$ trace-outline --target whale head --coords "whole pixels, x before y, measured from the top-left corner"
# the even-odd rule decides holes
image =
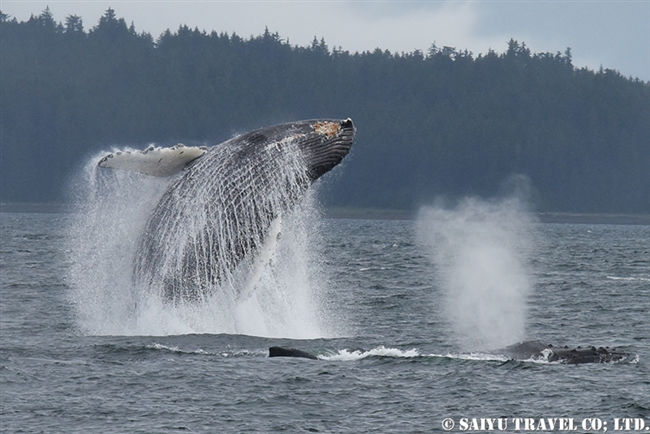
[[[308,167],[308,175],[311,180],[314,181],[338,165],[350,151],[355,138],[356,130],[351,119],[338,120],[325,120],[311,121],[308,126],[312,130],[298,141],[298,145],[302,152]]]

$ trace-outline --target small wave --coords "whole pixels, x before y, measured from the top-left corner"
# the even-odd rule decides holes
[[[379,357],[407,358],[420,357],[420,353],[417,349],[403,350],[392,348],[388,348],[382,346],[366,351],[357,350],[351,351],[346,349],[340,350],[337,354],[330,356],[318,356],[318,359],[332,361],[352,361],[359,360],[374,356]]]
[[[198,350],[191,351],[183,350],[176,346],[170,346],[154,342],[153,344],[146,345],[146,348],[150,349],[166,351],[181,354],[190,354],[209,355],[213,354],[199,348]]]
[[[267,351],[261,350],[248,350],[246,349],[211,352],[204,350],[200,348],[195,350],[185,350],[173,345],[166,345],[155,342],[144,347],[148,349],[165,351],[180,354],[203,355],[208,355],[212,356],[217,355],[224,357],[258,356],[263,356],[267,355]]]
[[[650,278],[640,277],[626,277],[610,276],[606,276],[606,279],[612,280],[631,281],[645,281],[650,282]]]
[[[547,348],[541,351],[541,355],[537,357],[532,355],[530,358],[522,360],[520,361],[540,364],[563,364],[561,360],[550,361],[549,358],[553,353],[551,349]]]
[[[497,361],[504,362],[510,360],[506,357],[501,355],[496,354],[484,353],[469,353],[465,354],[461,353],[449,353],[445,354],[430,354],[426,357],[431,357],[453,359],[461,360],[482,361]]]
[[[337,354],[329,356],[319,355],[318,358],[322,360],[333,361],[354,361],[364,359],[370,357],[415,358],[428,358],[447,359],[477,361],[495,361],[504,362],[510,359],[502,355],[487,353],[454,353],[438,354],[434,353],[428,354],[421,354],[419,350],[415,348],[408,350],[402,350],[395,348],[387,348],[383,345],[376,348],[366,351],[358,350],[350,351],[346,349],[339,350]]]
[[[249,350],[244,349],[240,350],[235,350],[228,352],[222,352],[219,354],[223,357],[236,357],[245,356],[264,357],[268,356],[268,350]]]

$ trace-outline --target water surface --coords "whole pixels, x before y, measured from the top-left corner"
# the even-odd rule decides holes
[[[316,288],[317,305],[330,316],[319,326],[325,336],[296,340],[281,336],[263,337],[231,333],[131,334],[89,333],[80,322],[70,275],[73,265],[68,236],[72,215],[2,213],[0,340],[0,409],[2,432],[132,433],[210,432],[441,432],[443,418],[553,417],[602,418],[612,430],[614,418],[643,418],[650,426],[650,226],[582,225],[528,223],[533,234],[518,260],[531,286],[525,298],[525,336],[561,345],[607,345],[625,349],[639,356],[633,362],[574,366],[510,360],[465,348],[448,310],[444,260],[440,262],[422,240],[422,222],[374,220],[323,220],[319,229],[317,260],[327,285]],[[294,346],[318,355],[321,360],[267,358],[267,349],[271,345]]]

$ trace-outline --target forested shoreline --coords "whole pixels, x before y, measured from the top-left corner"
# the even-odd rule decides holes
[[[145,149],[147,144],[215,144],[237,133],[298,119],[352,117],[358,129],[357,141],[343,168],[330,176],[322,198],[329,206],[410,210],[440,197],[493,196],[502,192],[503,181],[516,174],[528,176],[535,191],[532,199],[538,212],[650,213],[650,83],[626,77],[611,69],[590,70],[573,66],[570,48],[563,53],[532,53],[523,42],[504,41],[505,51],[478,54],[432,45],[428,52],[394,53],[378,50],[358,54],[327,46],[323,38],[306,47],[294,46],[267,30],[259,36],[249,38],[182,27],[155,37],[138,31],[109,9],[89,31],[78,16],[68,16],[64,23],[56,23],[48,10],[22,23],[2,13],[0,28],[0,196],[3,203],[64,201],[66,180],[93,154],[120,145]]]

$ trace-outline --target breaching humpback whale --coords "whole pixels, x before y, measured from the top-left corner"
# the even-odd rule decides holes
[[[245,260],[258,256],[263,246],[278,237],[281,217],[296,205],[313,182],[339,164],[350,151],[356,132],[352,119],[342,120],[306,120],[261,129],[240,135],[211,148],[185,147],[181,145],[163,149],[150,147],[147,151],[114,153],[101,159],[99,167],[131,170],[155,176],[170,176],[182,171],[180,176],[172,180],[150,215],[138,242],[133,269],[134,282],[150,291],[159,291],[164,298],[171,301],[200,301],[225,280],[232,279],[236,269],[253,265]]]

